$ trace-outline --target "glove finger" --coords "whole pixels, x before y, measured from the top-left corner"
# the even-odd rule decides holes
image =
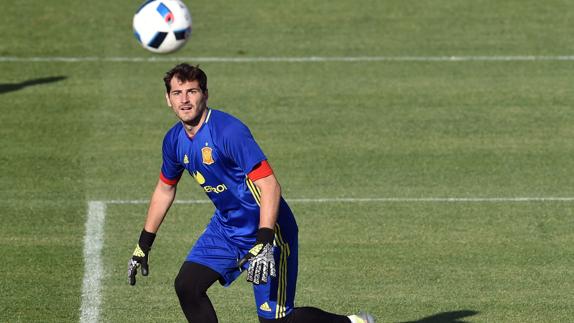
[[[141,266],[141,274],[144,276],[148,276],[149,272],[148,258],[146,257],[142,259]]]
[[[255,272],[253,282],[254,284],[258,284],[260,283],[261,273],[261,266],[259,262],[257,262],[255,266]]]
[[[136,279],[138,263],[132,259],[130,259],[128,265],[128,280],[129,284],[133,286],[134,285],[136,284]]]
[[[261,265],[261,282],[263,283],[267,283],[268,279],[268,273],[269,275],[268,268],[268,263],[267,261],[263,261]]]
[[[269,275],[272,277],[276,277],[276,271],[275,264],[274,260],[269,263]]]
[[[249,282],[253,282],[254,270],[255,270],[254,267],[253,263],[250,263],[250,264],[247,271],[247,281]]]

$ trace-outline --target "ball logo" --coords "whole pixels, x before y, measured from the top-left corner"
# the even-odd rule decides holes
[[[171,12],[169,8],[162,3],[160,1],[160,3],[157,8],[158,13],[163,17],[166,23],[171,24],[173,23],[174,17],[173,13]]]

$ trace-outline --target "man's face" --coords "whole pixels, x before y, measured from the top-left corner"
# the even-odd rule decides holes
[[[185,81],[183,82],[175,77],[170,80],[171,88],[170,92],[165,94],[168,106],[171,107],[179,119],[184,123],[193,126],[197,126],[201,120],[203,114],[207,108],[207,101],[208,97],[207,93],[203,93],[199,86],[198,81]]]

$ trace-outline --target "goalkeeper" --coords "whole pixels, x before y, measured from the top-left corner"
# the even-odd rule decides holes
[[[363,314],[347,316],[334,314],[310,307],[294,308],[298,261],[298,231],[295,219],[289,207],[281,195],[280,187],[266,158],[247,127],[237,119],[226,113],[208,108],[207,75],[197,67],[182,63],[167,72],[164,78],[167,104],[174,112],[179,120],[165,135],[162,148],[163,160],[158,182],[151,198],[144,227],[128,267],[128,280],[131,285],[135,285],[138,268],[144,277],[149,273],[148,257],[157,232],[175,197],[177,184],[184,171],[188,171],[203,189],[215,206],[215,212],[205,230],[189,252],[175,280],[175,288],[182,309],[188,321],[204,323],[217,322],[217,317],[211,302],[206,293],[207,289],[217,281],[228,287],[243,271],[247,271],[246,279],[253,284],[256,307],[260,322],[327,322],[356,323],[375,322],[369,314]]]

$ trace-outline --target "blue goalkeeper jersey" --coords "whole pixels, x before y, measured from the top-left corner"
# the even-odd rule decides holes
[[[163,163],[161,169],[161,177],[164,182],[176,184],[183,172],[187,170],[202,188],[216,208],[210,227],[216,227],[233,242],[243,247],[250,247],[254,243],[259,224],[259,191],[253,183],[247,176],[256,166],[266,159],[264,154],[254,139],[248,127],[235,117],[218,110],[208,109],[207,116],[203,124],[193,138],[189,138],[182,124],[179,122],[170,129],[165,136],[163,143]],[[285,201],[281,198],[278,222],[295,222],[292,213]]]

